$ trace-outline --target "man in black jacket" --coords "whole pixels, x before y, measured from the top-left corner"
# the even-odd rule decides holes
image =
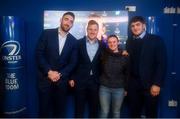
[[[149,118],[153,118],[157,117],[157,111],[158,99],[160,92],[162,84],[162,82],[164,78],[166,61],[165,47],[163,41],[160,37],[146,33],[146,26],[144,18],[140,16],[134,16],[130,21],[130,27],[132,34],[132,35],[127,41],[127,45],[126,47],[130,57],[130,61],[131,69],[130,73],[131,75],[131,79],[129,80],[128,91],[128,95],[130,114],[131,117],[135,117],[137,118],[141,116],[142,106],[145,106],[145,116]]]
[[[76,118],[80,118],[84,117],[85,107],[86,102],[88,102],[89,117],[92,118],[97,118],[98,114],[98,105],[99,97],[98,93],[99,91],[99,87],[100,59],[100,54],[102,49],[100,43],[97,38],[97,35],[99,30],[99,26],[97,22],[93,20],[91,20],[88,22],[87,31],[87,36],[86,36],[78,41],[78,64],[75,71],[71,81],[70,82],[71,87],[75,86],[75,116]]]
[[[77,62],[77,41],[75,37],[71,34],[70,35],[69,31],[72,27],[75,19],[75,17],[74,13],[70,12],[65,12],[67,13],[64,13],[60,21],[60,25],[58,28],[45,30],[42,32],[41,36],[37,45],[36,54],[38,69],[39,86],[40,112],[40,117],[49,118],[55,117],[58,118],[64,118],[66,113],[67,82],[72,71],[74,69]]]

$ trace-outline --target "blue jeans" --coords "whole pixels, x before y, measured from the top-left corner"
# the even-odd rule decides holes
[[[112,114],[113,118],[120,118],[120,111],[121,105],[123,101],[124,97],[124,88],[109,88],[101,85],[100,88],[99,97],[100,95],[100,103],[101,109],[100,114],[100,118],[107,118],[110,111],[110,106],[112,101]]]

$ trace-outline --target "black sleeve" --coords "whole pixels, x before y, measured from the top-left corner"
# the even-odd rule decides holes
[[[125,84],[125,87],[124,87],[127,92],[128,87],[128,83],[130,80],[130,61],[128,56],[124,56],[125,58],[124,72],[125,78],[125,82],[124,80]]]
[[[156,52],[155,57],[156,69],[154,77],[154,82],[152,82],[156,85],[161,86],[162,83],[165,75],[166,69],[166,58],[167,60],[166,51],[165,45],[163,41],[163,40],[158,37],[158,39],[156,43],[156,49],[155,54]]]

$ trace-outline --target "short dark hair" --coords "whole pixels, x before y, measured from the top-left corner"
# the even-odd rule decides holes
[[[91,25],[95,25],[94,24],[98,26],[99,29],[99,25],[95,20],[91,20],[88,22],[88,26],[87,27]]]
[[[73,17],[74,20],[75,18],[75,16],[73,12],[67,12],[63,14],[62,19],[65,15],[69,15]]]
[[[113,37],[117,39],[118,40],[119,40],[117,36],[113,34],[111,36],[110,34],[107,38],[107,40],[108,40]]]
[[[144,24],[146,24],[146,23],[145,19],[141,16],[135,16],[133,17],[132,17],[129,23],[130,23],[130,25],[135,22],[139,22],[138,21]]]

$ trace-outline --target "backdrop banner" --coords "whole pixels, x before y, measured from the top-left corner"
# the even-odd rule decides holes
[[[21,117],[25,114],[26,106],[26,99],[25,76],[26,72],[25,67],[25,45],[24,28],[24,24],[20,18],[12,16],[4,16],[0,18],[0,41],[1,45],[0,50],[1,70],[1,79],[0,77],[1,83],[2,81],[4,85],[3,92],[3,104],[2,102],[3,114],[7,117]]]

